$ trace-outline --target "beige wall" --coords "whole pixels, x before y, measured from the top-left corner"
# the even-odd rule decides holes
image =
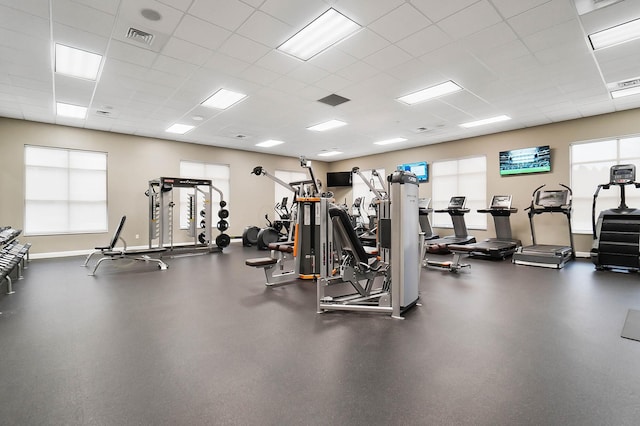
[[[24,202],[23,153],[25,144],[107,151],[109,158],[108,180],[109,220],[109,233],[103,234],[27,237],[21,240],[33,243],[32,253],[84,250],[106,242],[122,214],[128,215],[124,236],[129,245],[145,245],[148,237],[147,198],[143,195],[149,180],[164,176],[178,175],[180,159],[229,164],[231,168],[230,218],[232,225],[230,235],[240,235],[244,226],[251,224],[262,225],[264,213],[273,212],[274,184],[270,179],[249,175],[254,166],[261,165],[267,169],[300,170],[299,161],[293,158],[192,144],[0,118],[0,195],[0,224],[22,228]],[[363,169],[384,168],[388,173],[401,163],[425,160],[429,162],[475,155],[487,155],[487,194],[513,194],[515,206],[521,210],[511,218],[514,235],[526,244],[531,242],[529,227],[524,209],[529,204],[531,191],[543,183],[554,189],[560,183],[569,184],[569,147],[572,142],[640,133],[640,109],[593,117],[398,151],[332,163],[314,162],[314,172],[324,182],[327,171],[348,171],[357,166]],[[551,173],[505,177],[499,177],[498,155],[501,150],[529,147],[547,144],[551,146],[553,169]],[[565,219],[557,214],[536,220],[539,242],[562,243],[567,241]],[[590,235],[576,235],[577,251],[589,251],[591,242]],[[350,189],[335,188],[336,201],[352,203]],[[473,231],[478,239],[493,236],[493,223],[489,219],[487,231]],[[420,196],[431,196],[431,182],[420,185]],[[449,234],[452,230],[440,230],[440,234]]]
[[[108,152],[108,205],[109,233],[93,234],[21,237],[21,241],[33,243],[32,254],[84,250],[107,243],[121,216],[127,214],[127,221],[123,236],[130,246],[144,245],[148,244],[148,200],[144,193],[148,186],[148,181],[163,176],[179,176],[179,160],[188,160],[231,165],[229,209],[231,228],[226,232],[233,236],[241,235],[245,226],[251,224],[261,226],[265,223],[264,214],[268,212],[273,219],[274,182],[264,176],[258,177],[249,173],[259,164],[272,173],[275,169],[301,171],[299,159],[293,158],[156,139],[16,120],[0,118],[0,155],[3,165],[0,169],[0,226],[10,225],[16,228],[23,228],[24,213],[24,144],[71,148]],[[327,169],[327,163],[313,161],[313,170],[323,182]],[[177,231],[175,241],[189,241],[186,231]]]
[[[513,131],[438,144],[330,163],[330,171],[347,171],[356,166],[362,169],[383,168],[388,173],[401,163],[423,161],[430,163],[434,161],[480,155],[487,155],[487,197],[496,194],[513,194],[513,205],[520,210],[511,219],[514,236],[521,239],[524,244],[531,244],[530,228],[524,208],[529,205],[532,191],[539,185],[546,184],[550,189],[558,187],[558,183],[570,185],[569,152],[571,142],[620,136],[640,133],[640,109],[626,111]],[[499,175],[499,152],[504,150],[530,147],[549,144],[552,151],[552,171],[548,173],[503,177]],[[536,216],[536,232],[538,243],[561,244],[569,243],[565,217],[561,215]],[[591,245],[591,235],[575,234],[576,251],[589,252]],[[487,231],[476,231],[470,232],[479,239],[495,236],[493,222],[489,217]],[[431,181],[420,185],[420,197],[431,197]],[[453,233],[451,229],[439,230],[440,235],[449,235]],[[341,190],[336,192],[343,198],[350,195]],[[604,183],[609,176],[603,176]]]

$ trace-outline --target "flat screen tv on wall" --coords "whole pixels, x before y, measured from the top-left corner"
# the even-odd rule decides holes
[[[352,172],[328,172],[327,174],[326,187],[331,187],[352,186]]]
[[[500,152],[499,160],[500,164],[500,176],[511,175],[546,172],[551,171],[551,157],[549,145],[521,149],[517,149]]]
[[[402,164],[397,166],[397,170],[404,171],[408,171],[414,173],[418,179],[418,182],[428,182],[428,166],[426,161],[422,161],[420,162],[408,163]]]

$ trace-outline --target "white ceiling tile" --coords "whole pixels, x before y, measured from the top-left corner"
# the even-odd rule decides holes
[[[110,38],[91,33],[72,27],[54,22],[53,25],[53,39],[55,43],[58,43],[73,47],[97,54],[104,55],[106,52],[109,41]]]
[[[492,2],[504,18],[509,18],[516,15],[524,12],[528,10],[536,7],[549,1],[550,0],[520,0],[516,1],[510,0],[492,0]]]
[[[253,7],[257,8],[261,6],[265,1],[266,0],[242,0],[242,2],[247,4]]]
[[[48,39],[50,31],[48,18],[47,19],[4,6],[0,6],[0,27],[12,30],[19,33],[26,34],[32,37]]]
[[[288,55],[282,53],[276,50],[270,51],[256,62],[257,65],[281,74],[287,74],[297,67],[301,65],[300,61]]]
[[[16,87],[27,88],[43,92],[49,92],[53,87],[51,79],[43,80],[38,80],[29,78],[22,75],[9,75],[9,80],[12,85]]]
[[[595,55],[606,83],[610,83],[632,79],[640,77],[640,61],[637,59],[640,58],[640,39],[597,51],[596,50]]]
[[[336,48],[356,58],[361,59],[386,47],[390,44],[389,42],[377,34],[367,28],[364,28],[359,31],[350,37],[338,44]]]
[[[381,70],[386,70],[399,65],[412,59],[412,57],[407,53],[394,45],[392,45],[365,58],[364,59],[365,62]]]
[[[485,29],[465,38],[464,43],[469,51],[475,54],[481,55],[493,52],[496,48],[501,47],[508,43],[512,42],[517,39],[517,35],[513,31],[506,23],[502,22]]]
[[[327,90],[328,94],[336,93],[348,86],[354,83],[353,82],[335,74],[332,74],[322,79],[315,83],[315,86]]]
[[[430,19],[435,22],[437,22],[460,11],[478,1],[479,0],[450,0],[446,1],[436,0],[409,0],[413,5]]]
[[[427,82],[442,82],[447,80],[452,77],[445,75],[431,64],[418,59],[412,59],[412,60],[385,71],[390,75],[403,82],[402,85],[408,93],[418,89]]]
[[[121,2],[120,10],[118,16],[118,20],[133,23],[135,27],[152,33],[160,32],[166,34],[173,34],[184,14],[183,12],[179,10],[161,3],[155,0],[127,0]],[[161,19],[156,21],[150,20],[144,17],[141,13],[145,9],[150,9],[160,13]]]
[[[230,75],[235,75],[240,73],[250,65],[249,63],[233,57],[229,56],[216,52],[210,57],[204,65],[204,67],[210,69],[214,70]]]
[[[217,48],[232,34],[228,30],[195,17],[191,15],[185,15],[175,31],[174,35],[179,38],[212,50]]]
[[[358,61],[340,70],[336,74],[341,76],[352,81],[357,82],[365,80],[370,78],[381,72],[378,69],[362,61]]]
[[[82,30],[86,32],[105,37],[110,37],[115,19],[114,15],[68,0],[57,0],[52,3],[53,21]]]
[[[213,52],[195,44],[176,38],[171,38],[162,50],[162,54],[184,61],[191,64],[200,65],[204,64]]]
[[[268,53],[270,49],[264,45],[256,42],[240,35],[234,34],[223,44],[219,50],[219,52],[235,58],[249,63],[253,63]]]
[[[292,27],[295,33],[329,9],[326,3],[320,0],[291,1],[289,0],[267,0],[260,6],[260,10],[285,23]]]
[[[120,0],[73,0],[74,2],[97,9],[115,16],[116,12],[117,13],[120,2]]]
[[[452,38],[445,33],[437,25],[432,25],[404,39],[397,42],[396,45],[401,48],[414,57],[418,57],[440,48],[452,42]]]
[[[636,1],[621,1],[616,3],[589,13],[580,16],[585,32],[589,34],[618,25],[625,22],[629,21],[631,17],[640,17],[640,2]]]
[[[584,117],[609,113],[611,113],[615,111],[614,103],[610,100],[600,102],[581,105],[577,108],[580,114]]]
[[[193,4],[189,10],[189,14],[193,15],[229,30],[234,31],[248,19],[255,9],[248,5],[237,0],[195,0]]]
[[[40,0],[22,0],[18,1],[14,0],[0,0],[0,5],[4,6],[24,12],[28,14],[35,15],[41,18],[49,19],[49,2],[45,2]]]
[[[508,19],[508,22],[517,34],[521,37],[525,37],[535,33],[573,19],[577,19],[575,10],[569,1],[561,0],[551,0],[549,2]]]
[[[586,46],[586,41],[581,29],[578,19],[573,19],[532,34],[523,38],[524,43],[533,53],[542,50],[547,49],[558,44],[569,44]]]
[[[271,88],[294,95],[301,90],[305,88],[307,84],[293,78],[286,76],[282,76],[275,81],[271,84]]]
[[[404,0],[367,1],[356,0],[339,0],[334,6],[334,8],[357,23],[361,25],[365,26],[378,19],[403,4]]]
[[[295,33],[294,29],[289,25],[282,22],[260,11],[256,11],[238,28],[236,32],[256,42],[264,44],[272,48],[276,48],[284,42]]]
[[[114,39],[109,46],[109,50],[107,53],[107,61],[111,58],[133,63],[145,67],[150,67],[158,55],[155,52],[133,46],[129,44],[120,42]]]
[[[405,3],[396,9],[383,16],[369,25],[368,28],[372,30],[391,42],[396,42],[404,38],[425,28],[431,24],[431,21],[409,4]]]
[[[315,66],[326,70],[332,73],[336,72],[345,67],[355,63],[357,59],[337,49],[328,49],[314,57],[308,61]]]
[[[496,24],[503,20],[492,5],[487,0],[483,0],[472,5],[453,15],[438,22],[438,26],[446,33],[455,39],[462,38]]]
[[[197,66],[193,64],[186,63],[177,59],[173,58],[163,55],[157,55],[152,67],[154,69],[179,76],[186,77],[192,74],[197,68]]]
[[[172,7],[181,11],[186,12],[192,4],[193,0],[158,0],[162,3]],[[101,0],[93,0],[96,1],[103,1]],[[114,1],[118,1],[116,0],[111,0]]]
[[[60,75],[56,75],[55,80],[55,87],[56,101],[87,107],[89,106],[95,85],[95,83],[87,80],[82,80]]]
[[[280,77],[280,74],[261,67],[256,65],[252,65],[241,73],[239,77],[248,81],[262,85],[269,85],[275,81],[276,79]]]

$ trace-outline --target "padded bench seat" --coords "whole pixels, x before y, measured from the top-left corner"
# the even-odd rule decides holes
[[[267,247],[271,250],[274,250],[286,253],[293,253],[294,250],[292,245],[290,244],[269,243]]]
[[[263,257],[259,258],[246,259],[245,263],[247,266],[258,267],[263,267],[267,266],[274,265],[276,264],[278,260],[270,257]]]

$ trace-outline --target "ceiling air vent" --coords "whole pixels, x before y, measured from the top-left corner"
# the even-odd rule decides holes
[[[148,33],[144,31],[130,27],[125,38],[130,39],[146,45],[151,45],[154,38],[153,34]]]
[[[100,110],[96,110],[96,115],[101,116],[107,116],[105,117],[111,116],[111,112],[110,111]]]
[[[336,106],[344,103],[350,101],[350,99],[340,96],[336,94],[332,94],[330,95],[318,100],[318,102],[319,102],[332,106]]]

